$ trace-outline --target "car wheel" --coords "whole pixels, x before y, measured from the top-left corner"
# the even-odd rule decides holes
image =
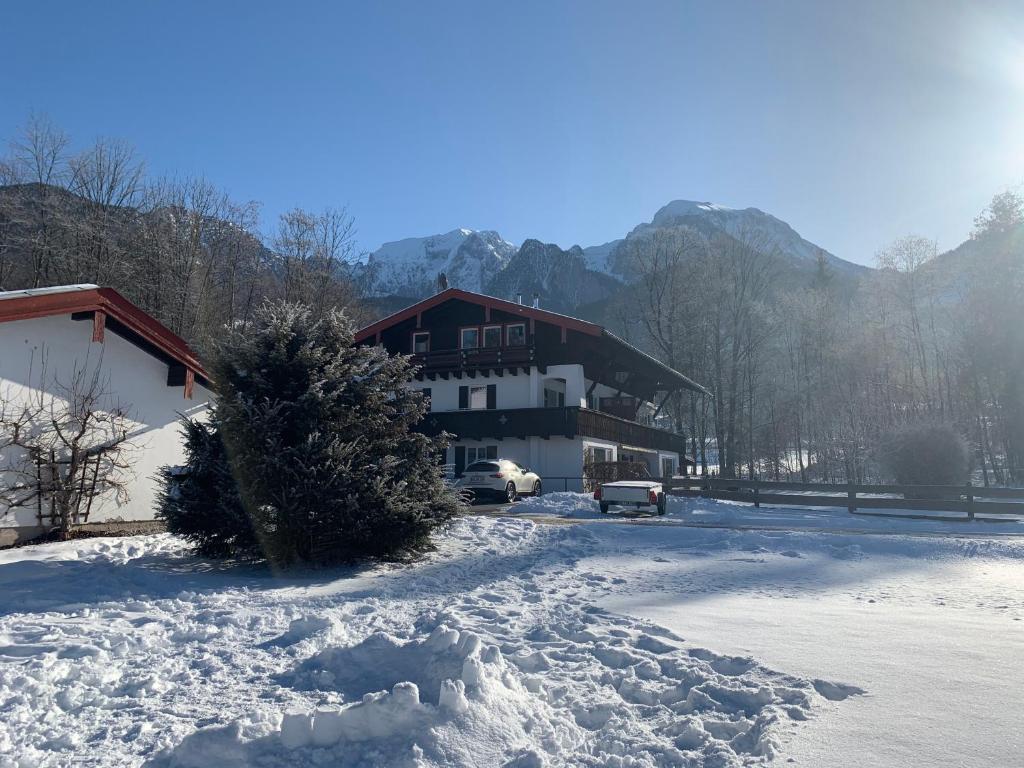
[[[536,497],[540,497],[542,494],[542,486],[541,481],[538,480],[534,485],[533,494]]]
[[[659,500],[657,507],[657,512],[659,516],[665,515],[667,507],[667,501],[664,496]]]
[[[600,511],[603,513],[607,513],[609,510],[609,504],[605,502],[601,501],[599,507],[600,505]]]
[[[518,495],[515,484],[513,482],[509,482],[506,487],[506,498],[508,503],[512,503],[516,501]]]

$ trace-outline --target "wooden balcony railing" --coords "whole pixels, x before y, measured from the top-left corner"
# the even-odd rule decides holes
[[[580,436],[606,440],[613,443],[651,450],[671,451],[684,456],[687,442],[683,436],[604,413],[575,406],[564,407],[450,411],[430,412],[418,428],[429,434],[437,434],[443,431],[454,434],[463,439],[497,439],[536,436],[547,438],[561,436],[571,439]]]
[[[418,365],[425,371],[454,370],[476,368],[494,368],[510,366],[527,366],[533,363],[535,356],[535,347],[531,346],[507,346],[433,351],[413,355],[413,362]]]

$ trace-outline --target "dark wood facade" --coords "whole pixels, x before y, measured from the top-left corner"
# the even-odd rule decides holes
[[[684,436],[636,422],[641,402],[663,402],[670,393],[685,389],[706,393],[702,387],[649,355],[643,353],[596,324],[535,308],[451,288],[360,330],[355,343],[383,345],[390,353],[411,355],[418,368],[416,379],[430,382],[458,380],[458,410],[449,398],[450,410],[431,411],[418,428],[431,435],[446,432],[461,440],[586,438],[650,452],[676,453],[685,462],[686,441]],[[575,404],[564,406],[565,395],[551,403],[545,390],[545,406],[498,408],[494,391],[498,377],[529,375],[533,369],[544,375],[555,365],[578,365],[589,384]],[[486,408],[469,403],[469,392],[487,384]],[[464,466],[467,447],[455,446],[454,464]],[[439,383],[427,386],[437,395]],[[599,383],[612,392],[597,390]]]
[[[427,348],[418,352],[417,359],[422,365],[421,375],[429,378],[493,373],[499,375],[510,367],[536,365],[543,374],[549,365],[581,364],[587,379],[615,389],[619,393],[651,402],[661,393],[687,389],[707,394],[703,387],[652,357],[638,350],[596,324],[547,311],[456,289],[449,289],[369,326],[357,334],[355,342],[369,344],[380,343],[392,353],[413,354],[415,333],[421,341],[428,335]],[[461,349],[460,336],[463,329],[479,329],[481,345],[473,349]],[[501,341],[493,346],[483,346],[485,328],[499,328],[503,331],[493,336]],[[523,335],[510,345],[509,328],[523,326]]]

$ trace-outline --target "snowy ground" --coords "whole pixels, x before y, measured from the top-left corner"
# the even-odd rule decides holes
[[[866,521],[900,529],[834,533],[817,517],[787,530],[689,527],[685,522],[749,515],[733,505],[699,501],[675,502],[666,521],[636,526],[614,522],[549,525],[525,519],[466,518],[439,539],[439,550],[418,565],[278,576],[250,566],[215,564],[191,557],[170,535],[90,540],[0,552],[0,766],[98,765],[203,766],[509,765],[716,766],[775,763],[815,766],[1013,765],[1023,746],[1018,721],[1024,677],[1024,542],[1014,524],[962,526],[950,537],[935,521]],[[596,515],[585,496],[555,494],[514,507],[515,514]]]

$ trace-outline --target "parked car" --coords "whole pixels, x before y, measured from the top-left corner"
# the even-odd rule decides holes
[[[600,511],[606,514],[611,506],[631,507],[636,509],[654,507],[659,515],[665,515],[667,502],[662,483],[651,480],[625,480],[600,484],[594,491],[594,498],[599,501]]]
[[[542,482],[540,477],[528,468],[508,459],[489,459],[471,463],[456,480],[455,487],[465,490],[475,497],[489,497],[502,499],[511,503],[521,495],[530,495],[539,496],[542,492]]]

